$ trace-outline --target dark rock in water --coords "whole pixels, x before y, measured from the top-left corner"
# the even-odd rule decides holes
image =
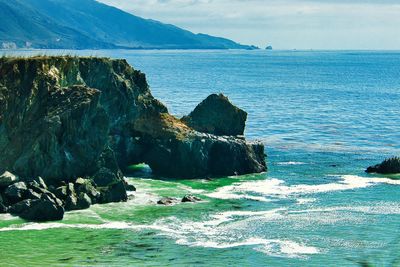
[[[197,202],[202,201],[202,199],[198,197],[191,195],[187,195],[183,197],[181,201],[182,202]]]
[[[118,202],[127,201],[128,198],[124,182],[120,181],[107,187],[100,188],[100,192],[101,194],[100,199],[100,203],[105,203]]]
[[[5,191],[5,195],[7,198],[8,199],[13,202],[17,202],[23,199],[25,196],[28,190],[28,189],[25,183],[23,182],[17,182],[7,187]]]
[[[376,164],[378,165],[368,167],[366,171],[367,173],[371,173],[390,174],[395,174],[400,173],[400,157],[393,157],[383,161],[381,164]]]
[[[236,136],[244,134],[245,124],[247,117],[247,113],[233,105],[228,99],[228,98],[221,94],[212,94],[200,103],[189,115],[182,118],[182,121],[186,123],[187,125],[200,132],[208,133],[218,135]]]
[[[136,187],[133,185],[128,183],[127,179],[124,178],[123,180],[125,184],[125,187],[127,191],[136,191]]]
[[[29,204],[24,211],[19,214],[18,215],[22,218],[29,221],[39,221],[37,222],[45,221],[49,221],[62,220],[64,215],[64,209],[62,206],[55,202],[45,198],[35,200],[31,200]]]
[[[20,179],[17,176],[7,171],[0,175],[0,188],[3,188],[7,187],[12,184],[18,181]]]
[[[157,204],[162,205],[172,205],[177,203],[178,201],[178,199],[170,197],[165,197],[161,199],[157,202]]]

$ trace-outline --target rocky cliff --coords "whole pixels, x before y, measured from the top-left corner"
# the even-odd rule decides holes
[[[224,175],[234,175],[266,171],[264,148],[261,143],[247,143],[242,136],[220,136],[230,133],[228,127],[232,125],[234,135],[243,133],[246,113],[236,108],[224,97],[220,97],[207,104],[207,109],[202,108],[204,103],[193,112],[191,118],[195,125],[185,120],[180,120],[169,114],[167,108],[152,96],[144,74],[134,69],[124,60],[113,60],[105,58],[62,57],[0,58],[0,173],[8,171],[25,180],[41,176],[45,183],[56,187],[76,183],[78,177],[88,178],[96,186],[114,189],[119,186],[119,190],[127,185],[123,181],[123,171],[129,164],[148,163],[154,172],[162,176],[178,178],[191,178]],[[221,129],[210,130],[210,124],[225,121],[230,122]],[[112,192],[105,190],[100,202],[113,201]],[[210,119],[218,113],[217,121],[206,121],[208,109],[210,113]],[[227,111],[224,116],[224,106]]]

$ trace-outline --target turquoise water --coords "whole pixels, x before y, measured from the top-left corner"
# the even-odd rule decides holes
[[[150,170],[144,167],[129,180],[139,189],[127,203],[96,205],[87,210],[68,213],[64,221],[53,223],[27,223],[8,215],[0,215],[0,257],[2,266],[106,266],[357,266],[367,263],[377,266],[400,266],[400,182],[396,176],[388,177],[364,174],[364,169],[388,156],[400,154],[400,108],[400,52],[348,51],[337,52],[269,51],[72,51],[73,54],[98,55],[127,59],[130,64],[146,73],[154,95],[168,105],[171,113],[180,116],[188,113],[204,98],[211,93],[223,92],[236,104],[250,113],[246,133],[248,138],[262,140],[267,146],[269,173],[207,180],[159,180],[152,178]],[[166,207],[154,204],[162,196],[183,197],[187,192],[202,197],[203,202],[182,204]],[[46,51],[46,53],[71,53],[71,51]],[[29,54],[38,52],[17,52]]]

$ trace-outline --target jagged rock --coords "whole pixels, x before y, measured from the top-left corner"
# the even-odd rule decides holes
[[[393,174],[400,173],[400,157],[393,157],[383,161],[381,164],[376,164],[378,165],[368,167],[366,171],[368,173],[372,173],[389,174]]]
[[[161,199],[157,202],[157,204],[162,205],[172,205],[177,203],[178,201],[178,199],[170,197],[165,197]]]
[[[5,191],[5,195],[7,198],[8,199],[13,202],[17,202],[23,199],[26,194],[28,190],[28,189],[25,183],[23,182],[17,182],[7,187]]]
[[[221,94],[212,94],[200,103],[189,115],[182,118],[182,121],[186,123],[187,125],[200,132],[208,133],[218,135],[236,136],[244,134],[245,124],[247,117],[247,113],[233,105],[225,95]]]
[[[100,199],[100,203],[105,203],[118,202],[127,201],[128,198],[124,182],[123,181],[119,181],[119,182],[110,185],[106,187],[100,188],[100,192],[101,194]]]
[[[7,187],[12,184],[18,181],[20,179],[17,176],[7,171],[4,172],[4,173],[0,175],[0,188],[4,188]],[[0,124],[1,122],[1,116],[0,118]]]
[[[187,195],[183,197],[181,201],[182,202],[197,202],[202,201],[202,199],[198,197],[191,195]]]

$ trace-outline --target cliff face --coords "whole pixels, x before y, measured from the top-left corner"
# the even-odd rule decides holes
[[[200,133],[168,113],[167,108],[152,96],[144,74],[131,68],[125,60],[112,60],[103,58],[53,57],[34,57],[32,58],[0,58],[0,171],[8,170],[22,177],[33,177],[40,176],[50,183],[74,180],[78,177],[96,177],[101,180],[105,173],[111,173],[119,180],[122,176],[121,170],[129,164],[146,162],[156,172],[161,175],[179,178],[240,174],[266,171],[263,144],[249,144],[243,138],[218,136],[207,133]]]

